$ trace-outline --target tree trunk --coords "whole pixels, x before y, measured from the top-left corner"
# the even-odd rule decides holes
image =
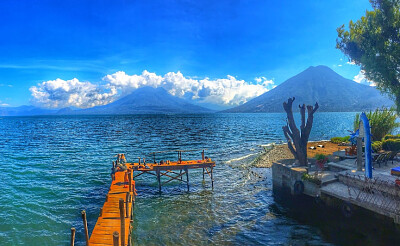
[[[292,105],[295,97],[287,99],[289,101],[283,103],[284,110],[286,111],[287,117],[287,125],[282,127],[289,149],[293,155],[299,162],[301,166],[307,166],[307,145],[313,122],[313,116],[315,112],[319,107],[317,102],[314,107],[309,105],[306,107],[305,104],[299,105],[301,120],[300,131],[296,126],[295,121],[293,116]],[[307,121],[306,118],[306,110],[307,108]]]

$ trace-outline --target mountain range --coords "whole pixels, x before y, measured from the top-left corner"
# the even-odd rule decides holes
[[[0,116],[19,116],[42,115],[94,115],[117,114],[170,114],[193,113],[209,113],[214,112],[213,110],[192,104],[185,100],[174,96],[168,93],[164,88],[144,87],[137,89],[130,94],[109,104],[85,109],[81,109],[65,108],[56,110],[52,109],[43,109],[32,106],[10,107],[0,107]]]
[[[224,111],[222,112],[237,113],[274,112],[284,112],[282,104],[290,97],[296,97],[295,105],[299,104],[314,105],[317,101],[320,107],[318,111],[334,111],[338,112],[345,111],[358,111],[373,110],[381,106],[389,107],[395,104],[391,100],[384,96],[374,87],[364,85],[342,77],[331,69],[325,66],[312,66],[304,71],[280,84],[280,85],[269,91],[239,106]]]
[[[222,111],[228,113],[282,112],[283,112],[282,103],[290,97],[296,97],[296,104],[314,104],[318,102],[320,107],[319,111],[359,111],[372,110],[376,108],[384,106],[389,107],[395,104],[391,100],[384,96],[374,87],[369,86],[357,83],[341,76],[326,66],[311,67],[282,83],[273,89],[239,106]],[[58,109],[45,109],[32,106],[8,107],[0,107],[0,116],[19,116],[42,115],[99,115],[110,114],[169,114],[192,113],[210,113],[215,111],[195,104],[170,94],[163,88],[143,87],[134,91],[130,94],[109,104],[85,109],[68,108]]]

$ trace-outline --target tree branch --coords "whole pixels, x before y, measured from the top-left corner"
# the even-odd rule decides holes
[[[298,156],[296,151],[293,146],[292,141],[290,135],[291,137],[291,133],[288,127],[289,126],[284,126],[282,127],[284,134],[284,135],[287,140],[288,147],[291,152],[295,158],[296,159],[298,159]]]
[[[305,104],[301,105],[303,106],[299,105],[299,106],[301,118],[301,125],[300,127],[302,133],[305,127]]]

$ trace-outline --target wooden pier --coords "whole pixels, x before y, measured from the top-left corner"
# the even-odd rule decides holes
[[[139,163],[126,163],[125,154],[118,154],[117,162],[113,162],[112,182],[99,216],[90,238],[87,223],[85,210],[81,212],[84,225],[86,241],[86,246],[93,245],[132,246],[132,240],[131,234],[132,230],[133,212],[136,194],[135,183],[135,178],[143,174],[149,174],[157,177],[160,193],[162,185],[174,180],[186,183],[189,192],[189,169],[194,169],[203,168],[203,181],[206,174],[211,177],[211,183],[213,188],[213,169],[216,163],[204,156],[204,150],[201,152],[202,156],[201,160],[182,161],[182,152],[189,152],[187,151],[177,150],[178,156],[178,161],[156,161],[155,154],[164,152],[153,152],[153,163],[146,163],[145,159],[139,158]],[[71,246],[74,246],[75,236],[75,228],[71,228]],[[167,177],[167,181],[161,182],[161,177]],[[183,180],[183,175],[186,175],[186,180]],[[135,171],[139,174],[134,175]]]
[[[114,232],[118,237],[119,243],[116,245],[132,245],[131,240],[131,235],[132,227],[131,223],[133,219],[133,207],[135,199],[135,186],[132,177],[131,165],[127,163],[128,170],[121,172],[115,172],[115,178],[111,185],[104,204],[102,208],[98,219],[89,241],[89,245],[115,245],[113,236]],[[126,182],[126,176],[128,176],[128,182]]]
[[[161,192],[161,186],[174,180],[182,182],[187,184],[187,189],[189,192],[189,169],[196,169],[203,168],[203,181],[206,173],[211,179],[211,183],[212,189],[214,184],[213,169],[215,166],[215,162],[208,158],[204,154],[204,149],[202,152],[202,160],[196,160],[182,161],[182,153],[190,151],[176,150],[178,154],[178,161],[163,161],[157,162],[155,155],[157,153],[164,153],[168,151],[159,152],[155,152],[151,153],[154,159],[152,163],[141,162],[140,157],[138,163],[131,163],[133,172],[138,172],[138,174],[134,174],[133,179],[134,179],[144,174],[148,174],[157,177],[158,184],[160,193]],[[166,177],[168,179],[163,182],[161,180],[162,177]],[[186,176],[186,180],[182,179],[185,174]]]

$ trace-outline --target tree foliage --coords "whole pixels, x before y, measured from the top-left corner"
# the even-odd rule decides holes
[[[400,123],[396,122],[397,115],[394,109],[381,108],[383,109],[377,109],[374,111],[367,112],[366,115],[370,122],[371,128],[371,132],[373,141],[380,141],[388,134],[392,134],[393,130],[400,126]],[[354,121],[354,128],[355,132],[359,127],[360,121],[360,114],[356,114]]]
[[[361,66],[361,69],[365,72],[365,76],[368,80],[373,81],[377,84],[377,88],[388,95],[396,101],[397,109],[400,113],[400,0],[370,0],[373,10],[367,11],[365,15],[355,22],[350,21],[347,31],[344,24],[337,29],[338,35],[335,46],[339,49],[354,63]]]

